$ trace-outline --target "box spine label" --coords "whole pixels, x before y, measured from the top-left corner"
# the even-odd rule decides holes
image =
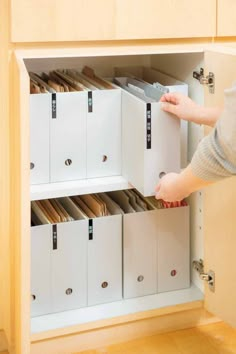
[[[151,149],[151,103],[147,103],[146,112],[146,147],[147,149]]]
[[[52,93],[52,119],[56,119],[57,117],[57,106],[56,97],[56,93]]]
[[[93,112],[93,102],[92,91],[89,91],[88,94],[88,111],[89,113]]]
[[[93,219],[89,219],[89,231],[88,229],[89,233],[89,240],[93,240]]]
[[[52,226],[53,236],[52,234],[53,238],[53,250],[56,250],[57,248],[57,226],[56,224]]]

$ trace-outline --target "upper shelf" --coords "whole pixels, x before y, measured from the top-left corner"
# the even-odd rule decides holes
[[[68,4],[67,0],[36,1],[38,0],[11,0],[11,38],[12,42],[47,42],[70,41],[115,40],[138,39],[187,38],[213,37],[216,36],[216,0],[197,0],[191,1],[191,6],[189,0],[165,0],[164,2],[160,0],[93,0],[89,1],[79,0],[71,0]]]
[[[88,179],[82,180],[62,182],[45,184],[35,185],[31,185],[30,189],[31,195],[31,200],[37,200],[67,196],[87,194],[90,193],[96,193],[110,191],[125,189],[131,188],[131,185],[121,176],[114,176],[112,177],[108,177]]]

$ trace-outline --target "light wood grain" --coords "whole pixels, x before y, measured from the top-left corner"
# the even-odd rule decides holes
[[[13,42],[37,42],[91,40],[104,40],[113,39],[115,35],[114,32],[115,26],[114,13],[115,9],[114,4],[114,0],[93,0],[89,1],[85,0],[50,0],[52,1],[44,0],[40,1],[40,3],[36,0],[11,0],[11,7],[12,18],[11,29],[11,38]]]
[[[48,340],[33,341],[31,347],[31,354],[40,354],[44,353],[57,354],[66,354],[74,352],[98,348],[135,339],[145,336],[168,332],[179,329],[194,327],[200,325],[220,321],[208,313],[203,309],[196,309],[192,310],[184,311],[151,318],[148,318],[138,321],[116,324],[106,327],[99,327],[88,331],[75,333],[71,335],[62,336],[48,339]]]
[[[10,323],[10,244],[10,235],[9,230],[10,216],[9,212],[10,204],[10,178],[9,157],[10,155],[9,148],[9,68],[8,59],[9,39],[8,24],[9,26],[8,7],[8,1],[4,0],[0,0],[0,13],[5,15],[1,15],[0,26],[0,91],[1,95],[0,104],[0,197],[0,208],[1,212],[0,223],[0,329],[4,329],[7,336],[9,339],[11,334]]]
[[[11,0],[11,37],[13,42],[32,42],[69,41],[129,39],[170,38],[211,37],[216,36],[216,0],[205,0],[192,1],[190,6],[188,0],[168,0],[164,1],[158,0],[93,0],[89,1],[83,0],[50,0],[52,1],[43,0],[39,2],[36,0]]]
[[[13,316],[12,320],[14,344],[14,349],[17,354],[29,354],[29,346],[30,342],[29,338],[30,330],[30,267],[29,263],[30,255],[30,201],[29,184],[30,186],[29,165],[29,103],[27,97],[29,94],[29,82],[27,73],[23,62],[17,62],[13,55],[11,65],[11,80],[11,98],[12,96],[10,115],[10,143],[11,147],[10,154],[10,167],[11,171],[10,180],[10,202],[10,215],[14,216],[14,222],[10,223],[11,243],[12,276],[11,278],[12,286],[12,308]]]
[[[236,36],[236,20],[235,16],[236,10],[236,4],[235,0],[218,0],[217,5],[218,3],[217,16],[217,36]]]
[[[219,323],[217,324],[213,324],[196,328],[162,334],[144,338],[112,346],[107,346],[99,348],[99,349],[80,352],[80,354],[232,354],[236,352],[236,331],[223,323]]]
[[[198,37],[213,37],[216,33],[216,0],[198,0],[189,2],[189,0],[138,0],[116,0],[116,38],[123,39],[134,39],[138,38],[142,39],[155,38],[175,38]]]
[[[235,219],[236,201],[236,177],[218,183],[210,187],[205,190],[204,205],[204,228],[205,250],[204,254],[205,262],[205,271],[214,270],[216,275],[216,286],[215,293],[211,292],[206,285],[205,305],[207,309],[217,315],[223,320],[236,326],[236,312],[234,312],[236,295],[236,269],[235,265],[236,233],[236,223]],[[236,80],[236,55],[210,52],[206,52],[205,56],[206,70],[214,72],[216,78],[215,95],[210,95],[206,87],[206,104],[210,106],[219,105],[223,104],[224,94],[224,89],[231,87]]]
[[[197,310],[201,311],[203,307],[203,301],[194,301],[176,305],[172,306],[168,306],[151,310],[141,311],[139,307],[139,312],[130,313],[126,315],[122,315],[109,318],[92,321],[69,326],[67,321],[67,326],[60,328],[56,328],[49,330],[42,330],[31,335],[31,342],[37,342],[43,340],[72,334],[76,334],[88,331],[92,331],[101,328],[108,328],[113,326],[124,325],[130,323],[134,323],[143,320],[148,320],[150,319],[177,313],[183,313],[187,314],[187,311]],[[103,317],[105,315],[105,311],[99,310],[103,313]],[[31,327],[38,328],[35,325]],[[136,305],[137,310],[139,305]],[[41,317],[40,320],[44,320]],[[59,320],[57,317],[57,321]]]
[[[7,348],[8,350],[8,345],[6,336],[4,331],[2,330],[0,330],[0,354],[3,350],[4,352]]]

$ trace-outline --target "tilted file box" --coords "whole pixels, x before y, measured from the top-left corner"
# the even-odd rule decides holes
[[[122,215],[115,215],[113,216],[102,217],[89,220],[90,228],[88,246],[88,306],[109,302],[117,301],[122,299]]]
[[[179,80],[156,69],[150,67],[140,66],[136,66],[132,67],[119,67],[115,68],[115,72],[116,76],[122,76],[131,75],[142,79],[151,84],[156,85],[160,88],[159,84],[170,92],[178,92],[188,96],[188,84]],[[188,122],[181,119],[180,125],[181,123],[181,167],[184,168],[187,164],[188,129]],[[165,93],[163,90],[163,94]]]
[[[50,179],[50,171],[49,152],[50,131],[51,103],[51,94],[31,94],[30,97],[30,158],[31,180],[31,184],[36,184],[49,183]]]
[[[189,206],[167,209],[158,210],[158,239],[157,243],[158,255],[157,259],[158,269],[158,292],[163,292],[176,290],[190,287],[190,247],[189,224]]]
[[[87,178],[111,176],[121,174],[121,91],[118,87],[117,89],[103,90],[98,90],[88,93],[89,97],[89,108],[87,116]]]
[[[31,313],[32,317],[46,314],[51,313],[52,307],[52,299],[51,276],[51,258],[52,240],[51,225],[42,225],[38,226],[31,227]]]
[[[77,221],[62,223],[52,226],[53,233],[52,252],[52,312],[58,312],[87,306],[87,248],[88,240],[87,236],[88,230],[88,220],[79,220]]]
[[[74,180],[86,178],[86,121],[88,106],[88,93],[85,91],[81,92],[73,92],[52,94],[52,115],[50,121],[50,166],[51,182],[56,182],[70,180]]]
[[[157,212],[155,211],[150,211],[126,214],[123,217],[123,292],[124,298],[129,298],[153,294],[157,293],[157,242],[158,220],[156,217]]]
[[[169,92],[180,92],[186,95],[188,95],[188,84],[185,83],[177,79],[158,70],[151,67],[141,66],[135,66],[131,67],[119,67],[115,68],[115,75],[118,76],[127,76],[130,74],[131,76],[139,78],[147,82],[155,85],[156,84],[160,84],[167,88]]]
[[[161,177],[165,174],[171,172],[180,172],[180,123],[178,119],[162,110],[160,102],[147,103],[136,97],[128,92],[122,90],[122,142],[123,146],[122,157],[123,161],[122,170],[123,175],[139,192],[145,196],[155,195],[155,188]]]

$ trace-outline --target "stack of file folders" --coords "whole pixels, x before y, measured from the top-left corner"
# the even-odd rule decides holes
[[[121,300],[127,298],[155,294],[189,287],[189,207],[185,201],[169,205],[157,200],[153,197],[143,198],[139,192],[131,190],[59,198],[32,202],[31,237],[31,278],[32,316],[36,316]]]
[[[74,70],[57,70],[47,73],[29,73],[31,94],[30,98],[31,156],[31,184],[38,184],[110,176],[121,175],[121,90],[110,82],[97,76],[92,69],[85,67],[81,72]]]
[[[74,69],[57,70],[47,73],[30,73],[30,86],[31,90],[30,105],[31,129],[31,184],[37,184],[121,175],[145,196],[154,195],[156,185],[163,174],[180,171],[180,123],[169,114],[162,111],[159,101],[164,92],[170,90],[157,82],[153,85],[141,78],[135,76],[129,77],[117,77],[110,81],[97,76],[91,68],[86,67],[80,72]]]

